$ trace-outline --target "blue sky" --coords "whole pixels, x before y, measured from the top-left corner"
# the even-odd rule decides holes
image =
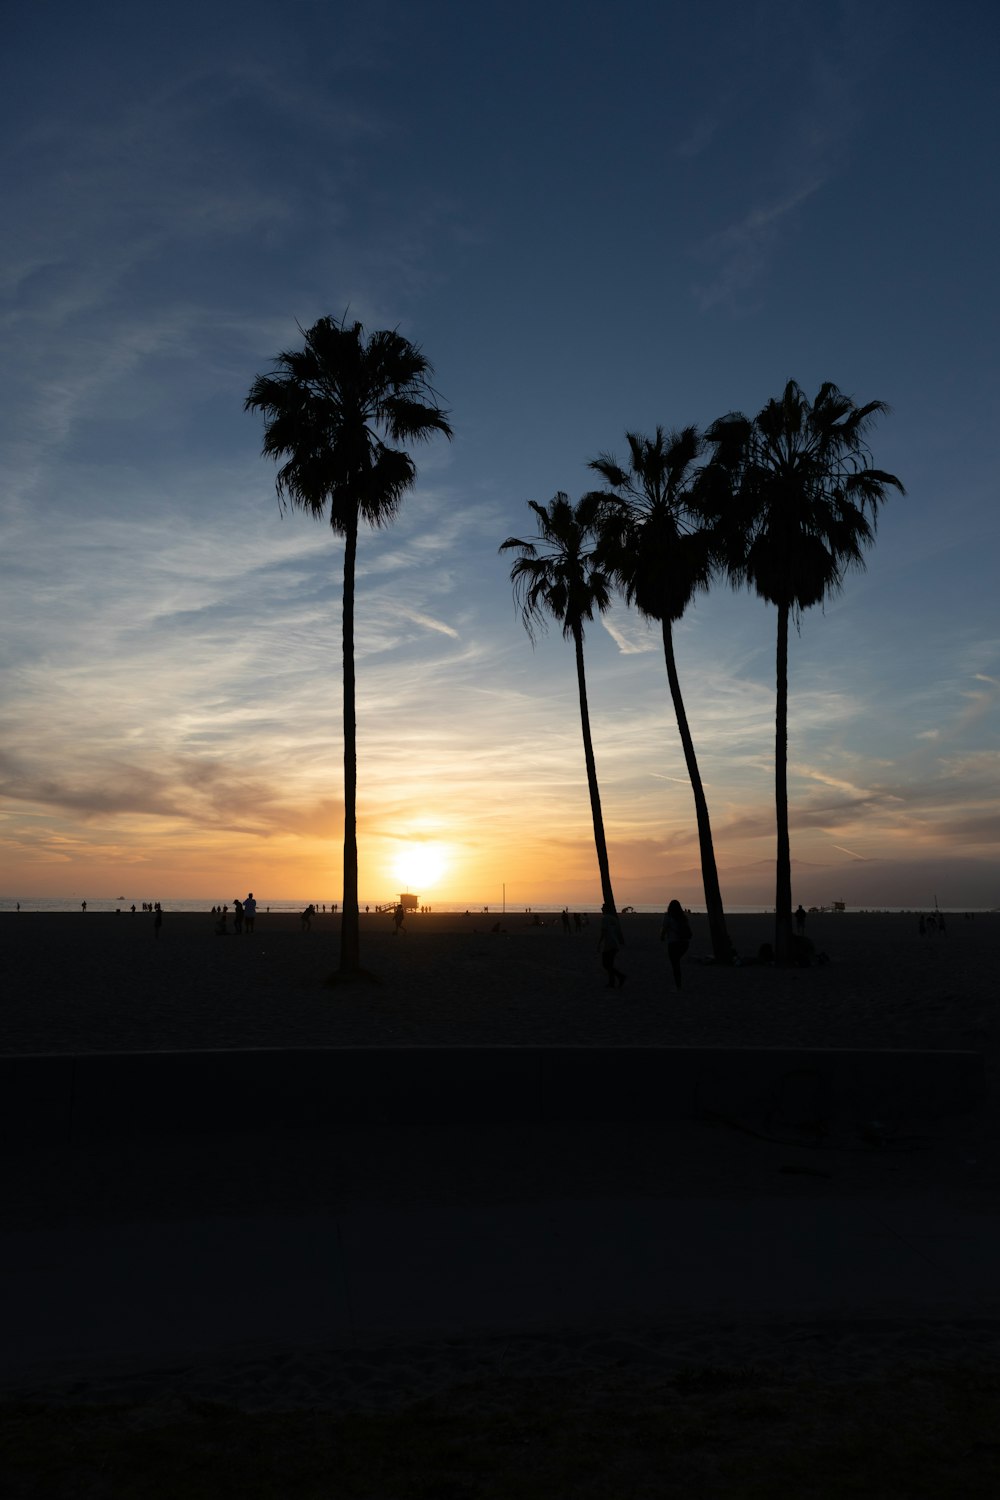
[[[587,459],[624,448],[624,434],[756,410],[792,377],[813,392],[824,379],[893,407],[872,438],[876,459],[907,486],[885,509],[867,571],[823,610],[808,611],[792,644],[790,753],[796,900],[994,906],[1000,899],[1000,634],[997,623],[997,17],[982,4],[450,4],[61,4],[15,7],[0,64],[5,221],[0,260],[6,391],[0,414],[0,892],[232,896],[229,887],[337,899],[340,881],[340,550],[328,527],[279,511],[257,420],[241,410],[251,379],[325,313],[402,329],[431,358],[456,438],[416,452],[420,479],[393,529],[361,540],[358,642],[362,901],[398,890],[406,851],[437,854],[439,875],[415,865],[428,899],[591,902],[599,898],[570,648],[554,629],[533,651],[515,615],[501,540],[533,529],[525,501],[588,488]],[[620,607],[587,634],[587,663],[598,765],[618,901],[699,900],[694,822],[656,634]],[[677,631],[678,661],[710,801],[725,895],[732,905],[771,899],[774,613],[756,600],[719,591],[699,602]]]

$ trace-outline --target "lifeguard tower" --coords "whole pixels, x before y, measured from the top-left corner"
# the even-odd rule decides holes
[[[397,906],[402,906],[404,912],[414,912],[419,910],[419,897],[412,893],[401,893],[398,898],[382,903],[376,904],[375,909],[376,914],[395,911]]]

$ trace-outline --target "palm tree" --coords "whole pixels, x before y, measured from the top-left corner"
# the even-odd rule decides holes
[[[653,439],[628,432],[629,464],[624,468],[613,455],[602,454],[588,465],[609,485],[607,490],[593,493],[603,506],[604,556],[627,601],[636,605],[641,614],[660,623],[669,689],[694,797],[705,898],[714,955],[718,962],[731,962],[733,951],[726,927],[707,804],[677,672],[672,632],[698,590],[707,587],[712,567],[712,543],[695,505],[695,464],[703,446],[698,432],[693,425],[666,435],[659,425]]]
[[[591,732],[583,654],[584,624],[610,607],[610,581],[595,559],[599,503],[586,497],[574,506],[565,492],[558,492],[545,508],[533,500],[527,503],[538,519],[539,535],[527,541],[511,536],[501,544],[499,551],[517,550],[520,554],[510,570],[514,596],[530,639],[534,642],[538,626],[544,627],[548,615],[560,622],[563,635],[574,642],[586,768],[603,901],[613,912],[615,908]]]
[[[717,420],[705,435],[715,454],[705,473],[704,498],[718,514],[729,539],[729,573],[734,584],[746,583],[762,598],[777,607],[775,780],[777,833],[775,957],[780,963],[789,961],[792,935],[791,870],[787,791],[788,619],[840,592],[848,570],[865,568],[864,552],[874,541],[878,510],[891,488],[906,493],[898,477],[874,467],[865,437],[876,419],[889,409],[877,400],[860,406],[831,383],[823,384],[812,404],[794,380],[789,382],[780,398],[770,400],[752,420],[736,412]]]
[[[354,642],[355,575],[359,522],[379,529],[392,520],[417,473],[409,454],[388,444],[424,440],[439,432],[451,437],[451,429],[430,382],[431,367],[421,351],[394,330],[375,331],[367,337],[361,323],[338,322],[326,317],[304,332],[305,347],[277,355],[273,373],[255,377],[243,409],[262,413],[265,423],[262,456],[283,462],[275,478],[279,499],[320,519],[327,513],[334,532],[345,539],[343,601],[344,777],[345,818],[340,977],[356,975],[360,967],[356,817],[357,771]]]

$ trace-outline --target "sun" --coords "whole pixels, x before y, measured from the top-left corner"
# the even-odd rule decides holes
[[[394,862],[393,869],[403,889],[418,895],[435,886],[446,869],[448,860],[442,846],[432,843],[418,842],[408,846],[399,853]]]

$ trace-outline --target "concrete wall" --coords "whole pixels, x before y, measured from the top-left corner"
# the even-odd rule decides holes
[[[93,1135],[315,1128],[351,1123],[435,1123],[567,1120],[648,1121],[719,1116],[771,1131],[791,1130],[829,1134],[880,1120],[886,1124],[962,1113],[976,1108],[985,1091],[984,1059],[973,1052],[655,1048],[411,1048],[372,1048],[0,1057],[0,1129],[6,1142],[60,1140]]]

